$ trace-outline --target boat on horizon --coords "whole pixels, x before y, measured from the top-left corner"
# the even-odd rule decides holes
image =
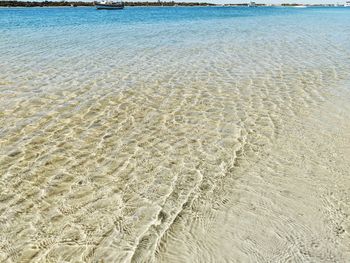
[[[247,5],[250,7],[257,7],[256,3],[255,2],[251,2]]]
[[[123,9],[124,7],[124,3],[122,1],[118,2],[106,1],[103,1],[99,2],[94,2],[94,4],[97,10],[102,10],[102,9],[106,10],[110,10]]]
[[[347,1],[344,5],[344,7],[350,7],[350,1]]]

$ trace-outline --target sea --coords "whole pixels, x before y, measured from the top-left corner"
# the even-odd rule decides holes
[[[164,262],[176,263],[243,262],[349,262],[350,254],[350,8],[338,7],[197,7],[127,7],[123,10],[97,10],[93,7],[61,8],[0,8],[0,262]]]

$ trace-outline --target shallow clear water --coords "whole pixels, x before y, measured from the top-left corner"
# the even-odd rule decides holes
[[[121,11],[97,11],[92,8],[0,8],[0,260],[6,262],[328,262],[346,262],[350,257],[349,241],[350,185],[350,103],[350,8],[239,8],[211,7],[179,8],[127,8]]]

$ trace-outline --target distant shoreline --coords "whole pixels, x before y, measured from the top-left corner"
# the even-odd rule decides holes
[[[54,1],[45,1],[41,2],[27,1],[0,1],[0,7],[89,7],[94,6],[94,2],[58,1],[60,2]],[[187,7],[212,6],[249,6],[249,3],[231,4],[217,4],[198,2],[176,2],[172,1],[166,2],[159,1],[155,2],[132,2],[126,1],[123,5],[130,7],[164,7],[183,6]],[[290,3],[268,5],[266,4],[256,3],[256,6],[280,6],[289,7],[287,6],[294,7],[302,6],[319,7],[333,7],[339,5],[333,4],[288,4]]]
[[[71,7],[71,6],[75,7],[79,6],[80,7],[85,7],[94,6],[94,2],[88,2],[62,1],[58,2],[48,1],[39,2],[29,1],[0,1],[0,7]],[[181,6],[217,6],[214,4],[206,3],[192,2],[194,3],[178,2],[171,1],[173,2],[124,2],[125,7],[126,6]]]

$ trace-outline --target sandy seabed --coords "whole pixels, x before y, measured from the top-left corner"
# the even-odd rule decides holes
[[[23,36],[33,41],[19,53],[9,48],[11,40],[3,44],[9,50],[1,55],[5,63],[0,73],[0,262],[347,262],[350,258],[350,129],[349,58],[344,48],[348,40],[321,34],[319,30],[339,29],[336,23],[322,29],[300,27],[296,38],[293,25],[282,37],[275,33],[282,29],[266,20],[269,32],[235,29],[219,24],[217,30],[206,27],[208,39],[204,42],[205,32],[195,41],[186,28],[170,27],[183,42],[150,48],[162,33],[161,29],[146,26],[122,48],[101,48],[92,58],[87,56],[101,38],[101,31],[81,32],[73,28],[65,31],[57,41],[57,32],[47,33],[44,43],[36,32]],[[105,40],[115,43],[118,36],[107,34]],[[77,46],[66,48],[75,33]],[[81,42],[89,36],[96,41]],[[128,59],[118,60],[109,53]],[[40,46],[32,50],[33,42]],[[240,34],[246,39],[234,38]]]

